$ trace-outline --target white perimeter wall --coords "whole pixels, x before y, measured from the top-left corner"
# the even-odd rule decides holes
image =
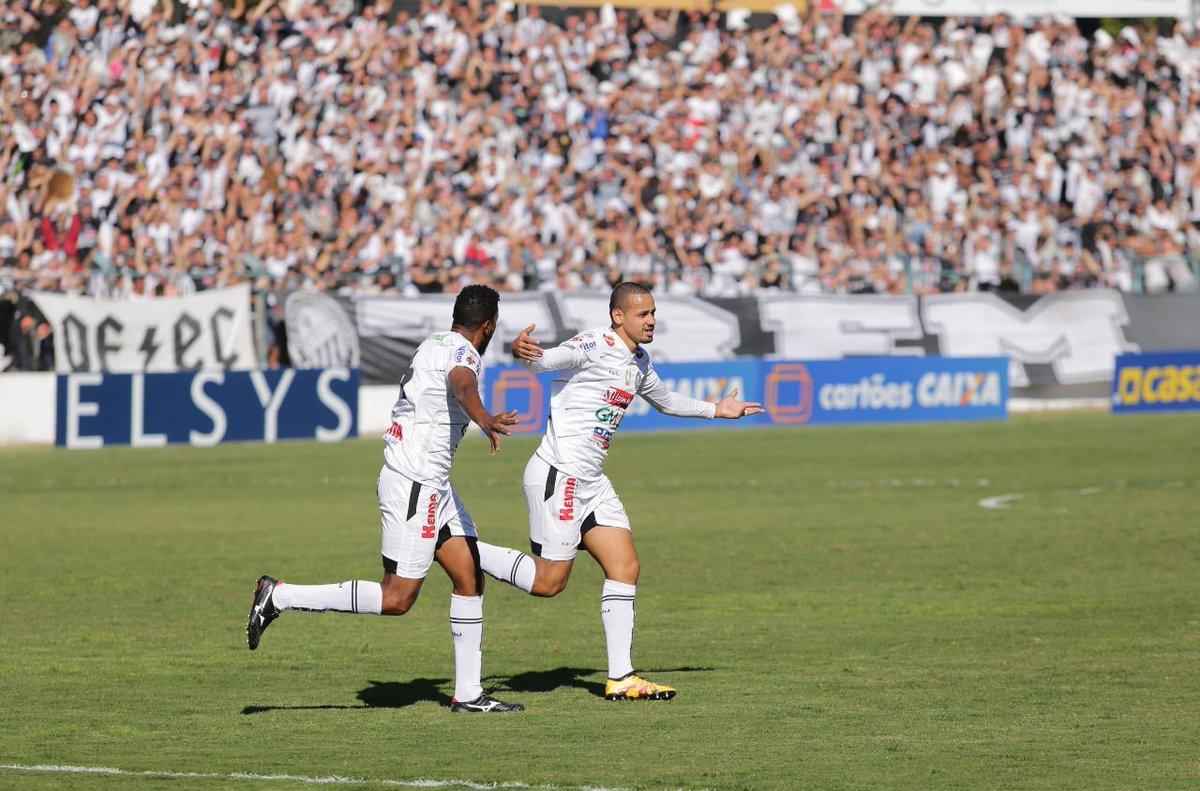
[[[55,373],[6,373],[0,375],[0,445],[15,444],[52,444],[54,440],[55,420]]]

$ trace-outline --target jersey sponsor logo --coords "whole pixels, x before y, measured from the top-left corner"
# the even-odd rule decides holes
[[[403,440],[403,435],[402,426],[397,423],[392,423],[385,433],[384,438],[390,437],[399,440]]]
[[[615,347],[615,339],[611,336],[607,334],[604,334],[603,337],[605,341],[609,347]]]
[[[421,539],[431,539],[436,537],[436,517],[438,502],[438,494],[432,493],[429,498],[429,502],[427,508],[425,523],[422,528],[421,535]]]
[[[593,435],[592,439],[600,445],[604,449],[609,449],[614,432],[601,426],[593,427]]]
[[[479,365],[479,358],[465,346],[458,348],[454,356],[455,363],[464,363],[468,366],[474,369],[478,369]]]
[[[589,352],[596,347],[596,342],[588,340],[587,336],[580,332],[581,333],[572,338],[568,343],[584,350],[584,352]]]
[[[603,395],[604,402],[610,405],[625,409],[629,407],[633,400],[633,394],[624,390],[616,388],[608,388]]]
[[[568,340],[564,345],[572,346],[586,352],[596,348],[596,342],[587,338],[583,333],[576,335]]]
[[[574,477],[568,477],[565,482],[564,489],[562,507],[560,508],[558,517],[560,521],[569,521],[574,519],[575,507],[575,494],[578,480]]]
[[[609,406],[605,406],[596,410],[595,417],[600,423],[610,426],[615,429],[619,426],[624,414],[623,410],[617,409]]]

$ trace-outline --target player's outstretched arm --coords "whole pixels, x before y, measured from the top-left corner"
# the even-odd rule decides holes
[[[695,399],[669,390],[652,369],[648,374],[639,393],[657,410],[668,415],[686,417],[735,419],[756,414],[763,411],[761,404],[741,401],[736,398],[737,388],[733,389],[730,394],[715,402]]]
[[[671,416],[703,418],[710,419],[715,417],[715,403],[692,398],[670,390],[654,370],[650,368],[638,392],[650,405],[660,412]]]
[[[499,435],[510,435],[510,428],[518,422],[516,410],[494,415],[487,412],[479,396],[477,375],[471,369],[463,366],[458,366],[451,369],[447,377],[452,395],[462,405],[468,416],[482,430],[489,440],[493,454],[499,450]]]
[[[762,404],[755,402],[747,402],[737,399],[738,390],[735,386],[726,396],[715,402],[714,417],[725,419],[736,419],[761,413],[764,411]]]
[[[532,324],[522,330],[512,344],[512,354],[514,358],[524,363],[535,372],[551,371],[579,367],[586,363],[586,356],[584,352],[569,342],[546,350],[531,336],[536,326]]]

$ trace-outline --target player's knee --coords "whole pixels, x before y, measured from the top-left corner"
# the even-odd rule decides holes
[[[381,610],[384,615],[398,616],[406,614],[411,608],[415,602],[415,597],[395,597],[391,599],[385,598]]]
[[[452,589],[454,594],[460,596],[481,596],[483,593],[483,578],[481,576],[460,580],[452,581]]]
[[[564,574],[539,574],[535,579],[531,592],[533,595],[541,597],[553,597],[563,592],[567,586],[568,576]]]
[[[608,568],[606,576],[616,581],[634,585],[638,582],[640,574],[640,562],[636,556],[629,559],[626,559],[613,564]]]
[[[417,598],[417,592],[385,588],[383,592],[381,611],[384,615],[403,615],[411,609]]]

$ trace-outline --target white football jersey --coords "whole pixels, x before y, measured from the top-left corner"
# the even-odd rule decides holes
[[[552,386],[550,416],[544,437],[536,453],[543,460],[569,475],[590,479],[601,477],[603,464],[614,436],[635,395],[640,395],[657,409],[672,415],[711,418],[714,413],[714,404],[685,397],[668,390],[653,368],[648,352],[642,347],[632,353],[616,333],[605,327],[586,331],[544,353],[542,358],[529,366],[535,371],[558,370]]]
[[[463,366],[480,376],[481,368],[480,355],[470,341],[456,331],[434,333],[421,343],[403,380],[399,398],[391,410],[392,425],[384,435],[386,464],[409,479],[440,489],[448,487],[453,455],[470,422],[465,410],[448,389],[448,376],[453,368]]]

